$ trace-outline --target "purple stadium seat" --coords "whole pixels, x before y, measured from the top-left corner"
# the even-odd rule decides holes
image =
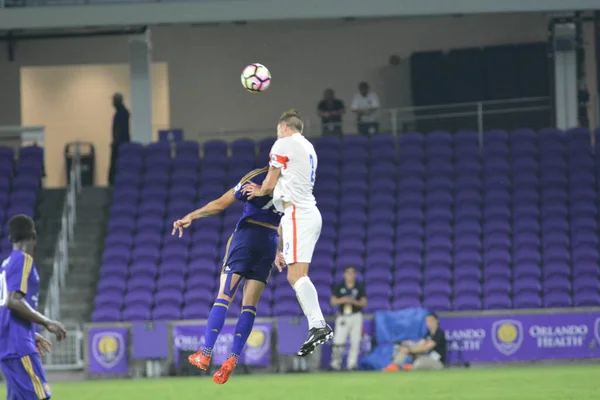
[[[440,312],[449,311],[452,309],[450,299],[442,295],[443,296],[437,296],[425,297],[424,303],[424,307],[432,311],[436,312]]]
[[[508,295],[498,294],[487,295],[484,299],[484,308],[490,310],[499,310],[512,308],[512,303],[511,299]]]
[[[422,288],[419,282],[411,280],[404,281],[398,282],[394,285],[393,291],[395,298],[404,297],[408,297],[419,298],[422,294]]]
[[[94,302],[96,310],[101,309],[111,308],[115,308],[120,309],[123,304],[123,297],[115,296],[114,292],[105,292],[103,293],[99,293],[96,297]]]
[[[424,288],[424,293],[425,297],[445,296],[449,297],[452,292],[452,287],[451,289],[450,283],[442,281],[429,282],[426,277]]]
[[[124,310],[121,315],[122,321],[145,321],[150,320],[151,316],[150,309],[143,306],[137,306],[133,307],[129,307]]]
[[[564,308],[572,306],[572,299],[570,294],[566,293],[558,292],[550,293],[544,295],[543,302],[545,307],[550,308]]]
[[[482,293],[482,288],[479,282],[479,280],[472,277],[466,277],[459,280],[456,279],[456,275],[455,273],[454,292],[455,296],[460,296],[458,295],[464,296],[468,295],[471,296],[480,297]]]
[[[150,293],[154,291],[155,281],[153,277],[145,276],[132,276],[127,282],[127,286],[128,292],[137,291],[146,291]]]
[[[454,281],[458,282],[464,280],[468,282],[472,280],[479,282],[482,278],[482,273],[478,265],[479,264],[455,264],[455,268],[453,272]]]
[[[111,277],[126,280],[128,273],[128,269],[127,264],[123,263],[121,264],[117,263],[113,264],[104,264],[100,270],[100,274],[101,278],[104,277]]]
[[[152,320],[176,320],[180,319],[180,305],[160,305],[153,309],[152,314]]]
[[[134,278],[148,278],[155,279],[158,273],[158,269],[155,263],[146,261],[140,261],[133,264],[129,267],[129,273],[132,279]]]
[[[92,321],[100,323],[101,322],[115,322],[120,321],[120,310],[116,308],[102,308],[94,311],[92,315]]]
[[[200,150],[200,146],[197,142],[189,141],[176,142],[175,154],[177,158],[186,158],[191,159],[199,157]]]
[[[418,297],[414,297],[402,295],[399,297],[395,298],[392,304],[392,309],[401,309],[417,307],[421,307],[421,303]],[[389,309],[389,305],[385,303],[385,305],[374,308],[374,312],[375,311],[383,309],[385,310]]]
[[[453,308],[458,311],[463,311],[478,310],[482,308],[482,303],[480,298],[481,297],[469,294],[465,294],[463,295],[458,295],[454,297],[453,304]]]
[[[505,294],[507,295],[511,293],[511,285],[509,279],[496,278],[494,279],[486,280],[483,285],[483,290],[486,295],[497,294]]]
[[[378,298],[373,300],[369,300],[367,304],[366,312],[373,313],[376,311],[382,311],[391,310],[391,304],[389,300],[387,299]],[[411,299],[414,300],[409,303],[411,304],[415,304],[414,301],[416,299]],[[405,301],[408,303],[408,300]]]
[[[297,301],[291,300],[286,300],[274,303],[273,314],[276,316],[299,316],[303,314],[300,306]]]
[[[596,292],[589,292],[575,293],[573,302],[575,307],[598,307],[600,304],[600,295],[597,290]]]
[[[531,309],[538,308],[542,307],[542,301],[540,296],[536,294],[530,293],[525,293],[521,294],[516,294],[513,299],[513,304],[514,308],[523,309]]]

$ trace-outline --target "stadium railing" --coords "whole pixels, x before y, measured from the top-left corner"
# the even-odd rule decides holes
[[[53,346],[52,351],[44,356],[43,361],[44,368],[49,371],[63,371],[80,370],[84,367],[83,346],[84,333],[80,324],[76,323],[66,323],[65,326],[67,333],[65,340],[57,344],[53,342]],[[52,341],[55,339],[46,333],[45,336]]]
[[[43,147],[45,142],[45,127],[41,126],[0,126],[0,146],[6,146],[16,148],[29,145],[35,145]]]
[[[492,129],[515,129],[521,127],[544,128],[552,125],[554,105],[549,97],[535,97],[533,98],[522,98],[426,106],[383,109],[379,110],[379,132],[399,135],[405,132],[416,131],[450,130],[469,129],[480,133]],[[260,139],[274,135],[273,126],[249,130],[210,132],[185,132],[186,140],[192,140],[201,142],[218,139],[230,141],[243,138]],[[311,115],[305,118],[305,125],[304,132],[306,136],[320,136],[322,129],[320,116]],[[342,129],[345,134],[357,133],[357,127],[356,120],[347,104],[346,114],[343,118]],[[594,117],[594,123],[599,119]]]
[[[61,226],[55,247],[55,252],[52,272],[46,298],[45,308],[44,312],[49,318],[56,319],[60,319],[60,290],[66,286],[66,276],[68,272],[69,264],[69,243],[71,243],[74,237],[74,228],[77,216],[76,211],[77,195],[81,190],[81,173],[79,143],[76,143],[72,166],[70,173],[70,178],[67,186],[61,219]]]
[[[76,142],[72,165],[62,210],[61,225],[56,244],[52,272],[46,295],[44,314],[51,319],[60,320],[61,314],[61,291],[66,285],[66,278],[69,268],[69,244],[74,240],[74,228],[77,216],[76,212],[77,196],[81,190],[81,172],[79,143]],[[55,347],[55,351],[44,359],[44,365],[51,370],[62,370],[79,369],[83,366],[82,347],[83,333],[80,324],[73,323],[66,326],[68,332],[66,341]],[[43,332],[50,340],[54,339],[49,333]]]

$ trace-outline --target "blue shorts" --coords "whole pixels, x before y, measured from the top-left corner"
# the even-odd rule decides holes
[[[267,283],[274,263],[279,243],[279,235],[277,230],[250,223],[244,223],[242,226],[235,230],[229,239],[224,260],[222,274],[228,274],[235,273],[248,280],[256,280],[262,282]]]
[[[19,358],[14,358],[1,360],[0,363],[6,380],[7,396],[7,400],[42,400],[51,398],[51,388],[46,379],[39,354],[35,353],[30,355]]]

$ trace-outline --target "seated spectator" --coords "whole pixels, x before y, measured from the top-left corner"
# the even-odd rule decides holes
[[[347,359],[347,370],[354,370],[357,368],[358,358],[362,336],[363,326],[363,320],[362,309],[366,307],[367,301],[364,285],[356,281],[356,268],[352,266],[347,266],[344,271],[344,282],[335,286],[331,300],[331,305],[338,307],[338,315],[335,321],[335,328],[333,340],[332,358],[330,366],[331,370],[341,370],[342,358],[348,339],[350,343],[350,347]]]
[[[352,106],[352,111],[357,115],[358,132],[362,135],[371,136],[377,133],[379,129],[378,116],[378,112],[380,108],[380,103],[377,94],[370,89],[367,82],[360,82],[358,87],[359,92],[354,95]]]
[[[404,341],[396,345],[392,364],[385,368],[384,371],[397,371],[401,368],[408,370],[439,370],[443,369],[446,358],[447,346],[445,333],[439,326],[439,319],[434,313],[430,313],[426,318],[426,323],[428,330],[424,338],[417,342],[411,341]],[[406,364],[406,359],[411,355],[414,360],[412,364]]]
[[[336,98],[333,89],[326,89],[323,98],[318,104],[318,112],[322,120],[322,129],[323,135],[342,135],[342,116],[345,112],[345,106],[342,100]]]

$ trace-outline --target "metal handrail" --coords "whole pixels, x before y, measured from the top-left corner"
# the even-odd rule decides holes
[[[77,195],[81,190],[80,142],[75,142],[75,152],[69,176],[70,177],[66,192],[61,219],[61,226],[56,243],[52,274],[46,298],[46,306],[44,312],[49,318],[56,319],[60,319],[60,292],[66,285],[66,279],[69,267],[69,245],[74,239],[74,228],[76,220],[76,211]]]
[[[530,97],[509,99],[425,106],[404,107],[383,109],[379,110],[379,122],[386,127],[382,131],[397,135],[403,132],[401,128],[403,122],[433,121],[437,119],[460,118],[468,118],[473,117],[480,133],[484,131],[485,118],[492,115],[524,113],[538,111],[552,110],[552,105],[549,97]],[[201,142],[214,139],[231,140],[238,138],[252,138],[257,139],[267,137],[275,134],[273,126],[262,128],[256,128],[248,130],[227,130],[193,133],[189,139]],[[320,135],[321,122],[319,116],[310,116],[305,119],[304,135],[309,136],[316,136]],[[352,116],[347,115],[342,123],[345,132],[352,133],[355,128],[355,123]]]

